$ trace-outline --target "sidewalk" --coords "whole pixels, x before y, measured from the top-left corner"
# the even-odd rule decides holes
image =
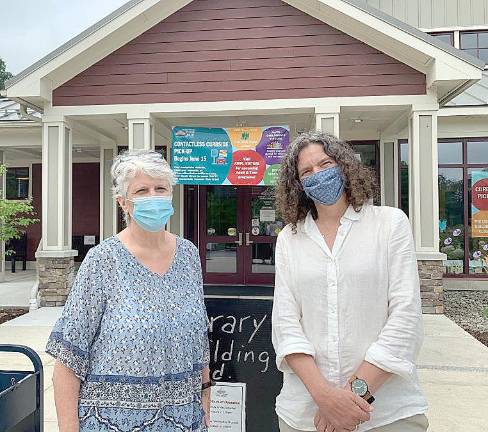
[[[487,430],[486,419],[486,412],[488,397],[488,348],[480,343],[445,316],[424,315],[425,333],[424,343],[418,363],[419,375],[422,387],[426,394],[430,407],[428,415],[431,425],[429,432],[483,432]],[[50,356],[44,353],[44,348],[54,322],[61,312],[61,308],[42,308],[0,326],[0,343],[13,343],[31,346],[40,354],[45,369],[45,432],[57,431],[52,382],[52,376],[54,361]],[[24,367],[30,362],[3,355],[0,359],[0,369]]]
[[[9,270],[5,272],[5,280],[0,283],[0,307],[29,307],[29,303],[32,289],[37,281],[37,271],[35,270],[29,269],[25,271],[18,269],[16,273],[11,273]]]

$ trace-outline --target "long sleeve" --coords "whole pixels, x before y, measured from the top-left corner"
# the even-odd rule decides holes
[[[56,323],[47,343],[46,352],[56,358],[73,371],[79,379],[84,380],[89,370],[90,350],[99,328],[105,305],[103,290],[101,261],[99,255],[91,249],[81,264],[72,288],[69,294],[61,316]]]
[[[282,232],[278,237],[276,246],[275,259],[275,284],[274,299],[272,315],[272,341],[276,354],[276,360],[277,368],[283,372],[292,372],[286,361],[285,356],[295,353],[304,353],[315,357],[315,349],[305,335],[300,322],[301,318],[301,309],[293,289],[293,284],[291,276],[289,259],[288,258]]]
[[[405,214],[400,210],[395,210],[393,214],[388,249],[388,318],[376,341],[372,343],[366,353],[365,360],[386,371],[400,376],[408,380],[413,378],[415,371],[415,362],[423,340],[423,331],[421,311],[420,290],[417,262],[412,233],[409,221]]]

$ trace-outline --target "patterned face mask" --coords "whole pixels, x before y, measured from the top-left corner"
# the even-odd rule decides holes
[[[337,165],[336,166],[325,169],[307,177],[302,180],[302,185],[307,196],[313,200],[323,205],[333,205],[338,201],[344,192],[345,182],[341,167]]]

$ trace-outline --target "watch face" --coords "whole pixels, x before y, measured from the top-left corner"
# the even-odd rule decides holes
[[[368,388],[367,384],[364,380],[360,379],[355,379],[351,384],[351,388],[354,393],[361,397],[362,397],[368,392]]]

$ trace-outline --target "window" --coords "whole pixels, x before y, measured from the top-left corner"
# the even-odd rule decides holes
[[[488,138],[466,138],[457,139],[440,140],[438,144],[439,174],[438,180],[439,200],[439,250],[447,255],[447,259],[444,263],[445,274],[451,276],[481,276],[486,277],[488,273],[488,199],[485,191],[488,186]],[[399,207],[408,213],[408,144],[407,140],[400,140],[399,145]]]
[[[467,31],[465,32],[460,32],[460,49],[467,52],[472,55],[479,58],[484,61],[488,63],[488,31]]]
[[[407,216],[409,215],[409,183],[408,160],[408,141],[402,139],[399,143],[400,150],[399,151],[399,194],[400,200],[399,207],[404,211]]]
[[[6,179],[6,198],[12,200],[27,199],[29,194],[29,168],[25,167],[26,168],[7,168]]]
[[[439,32],[437,33],[430,33],[430,35],[452,46],[454,46],[454,33],[452,32]]]

